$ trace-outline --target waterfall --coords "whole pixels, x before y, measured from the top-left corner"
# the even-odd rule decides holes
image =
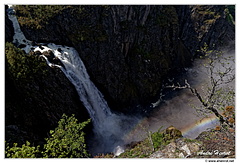
[[[101,93],[96,87],[91,80],[86,70],[85,66],[79,56],[78,52],[74,48],[65,46],[57,45],[50,43],[45,46],[41,46],[41,48],[38,46],[31,46],[31,41],[27,40],[24,35],[20,28],[19,24],[12,8],[9,8],[8,13],[12,13],[8,15],[10,20],[13,22],[14,32],[13,43],[17,45],[21,45],[22,44],[27,45],[23,49],[27,53],[32,49],[34,52],[39,51],[42,53],[46,51],[52,51],[57,58],[60,59],[64,66],[64,67],[50,63],[46,56],[42,55],[46,60],[49,66],[55,66],[60,68],[75,87],[81,100],[88,111],[93,122],[97,128],[102,128],[101,124],[107,117],[112,115],[112,114],[108,106]],[[61,49],[61,52],[58,50]]]
[[[10,4],[9,7],[7,10],[8,14],[8,18],[12,21],[14,30],[13,43],[18,46],[21,45],[27,45],[21,50],[23,50],[27,53],[29,53],[29,52],[31,48],[31,44],[32,42],[26,39],[26,38],[20,28],[20,26],[17,19],[15,15],[15,11]]]
[[[21,47],[27,54],[31,51],[38,51],[47,53],[51,52],[60,62],[56,63],[51,63],[45,55],[41,55],[50,67],[59,67],[65,75],[75,87],[78,93],[80,99],[88,111],[93,123],[93,128],[94,136],[88,144],[90,151],[90,153],[94,155],[99,153],[114,152],[115,156],[124,152],[124,146],[129,143],[141,141],[149,135],[149,131],[153,132],[158,130],[160,126],[165,128],[171,125],[181,130],[185,136],[190,138],[195,137],[202,132],[217,125],[214,121],[210,123],[205,123],[206,121],[201,116],[199,117],[196,111],[189,106],[201,106],[195,96],[194,96],[185,90],[180,91],[175,95],[169,94],[168,98],[162,99],[164,95],[160,93],[160,99],[154,103],[152,103],[152,107],[156,109],[148,117],[129,117],[124,115],[111,112],[103,96],[91,80],[83,63],[77,51],[71,47],[56,45],[52,43],[44,44],[39,43],[37,44],[27,40],[21,30],[16,17],[14,9],[9,5],[8,14],[8,18],[13,22],[14,32],[13,42],[17,47]],[[191,70],[188,70],[188,74],[182,78],[188,79],[195,88],[200,90],[204,86],[204,88],[208,82],[208,72],[204,70],[202,65],[206,63],[206,60],[195,61],[194,66]],[[234,87],[234,82],[230,85],[226,85],[227,89]]]
[[[46,61],[50,67],[57,67],[61,69],[65,75],[69,80],[75,87],[78,93],[80,99],[84,105],[88,112],[93,122],[95,136],[93,149],[95,153],[112,152],[114,151],[118,155],[124,151],[121,145],[125,144],[122,138],[124,134],[129,128],[129,124],[134,124],[136,121],[136,119],[131,117],[131,118],[124,115],[119,115],[112,113],[106,101],[101,93],[90,79],[85,66],[80,58],[78,53],[73,47],[69,47],[60,45],[56,45],[52,43],[44,44],[32,45],[32,41],[27,40],[24,35],[20,28],[19,24],[15,15],[15,10],[9,5],[8,14],[9,19],[13,22],[14,32],[14,38],[13,42],[16,46],[23,45],[25,46],[22,49],[28,54],[32,49],[34,52],[39,51],[42,53],[52,51],[56,59],[57,58],[61,61],[62,65],[58,65],[50,62],[46,56],[41,55]]]
[[[42,46],[44,49],[41,50],[39,47],[35,48],[34,51],[41,51],[41,52],[50,50],[51,49],[56,57],[61,60],[64,66],[57,65],[64,73],[66,76],[75,87],[81,100],[88,111],[96,128],[101,128],[103,127],[101,122],[103,122],[107,117],[112,115],[112,114],[106,102],[101,93],[93,83],[90,79],[90,78],[86,70],[85,66],[80,58],[78,53],[74,48],[70,47],[64,47],[60,45],[56,45],[52,43],[50,43],[46,46]],[[59,52],[59,49],[61,49],[61,52]]]

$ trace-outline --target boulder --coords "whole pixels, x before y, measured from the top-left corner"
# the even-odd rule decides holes
[[[167,140],[168,139],[169,140],[181,138],[182,136],[182,135],[181,131],[177,129],[173,126],[168,127],[165,131],[164,129],[163,133]]]

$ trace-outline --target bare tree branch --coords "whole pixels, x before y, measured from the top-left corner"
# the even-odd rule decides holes
[[[223,85],[229,84],[235,80],[235,76],[234,72],[235,70],[233,65],[229,63],[229,58],[223,58],[219,55],[214,56],[216,55],[209,56],[209,53],[208,56],[208,64],[204,66],[208,69],[209,85],[207,85],[206,84],[207,90],[202,89],[201,93],[195,88],[194,88],[189,84],[187,80],[185,80],[185,84],[183,85],[178,84],[180,83],[169,85],[171,86],[167,86],[164,88],[172,88],[173,90],[180,89],[189,89],[193,95],[197,97],[197,98],[200,102],[202,106],[201,111],[205,113],[208,113],[209,111],[215,115],[219,120],[222,126],[227,126],[232,127],[234,126],[230,123],[229,123],[228,119],[223,117],[219,111],[220,108],[223,108],[227,106],[231,102],[233,102],[235,93],[234,94],[234,90],[229,87],[226,88],[228,89],[224,89]],[[234,63],[233,59],[232,61],[231,59],[232,63]]]

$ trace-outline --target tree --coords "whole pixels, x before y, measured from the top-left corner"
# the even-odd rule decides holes
[[[90,118],[89,120],[82,123],[77,123],[77,119],[76,119],[73,114],[71,117],[68,117],[64,114],[61,120],[59,121],[58,126],[55,130],[50,130],[51,137],[46,139],[47,143],[47,144],[44,145],[45,152],[44,150],[44,157],[51,158],[76,158],[87,157],[89,156],[87,152],[86,147],[84,136],[85,135],[82,131],[82,129],[90,122]]]
[[[84,135],[85,135],[83,131],[82,130],[90,121],[90,119],[84,122],[78,124],[78,120],[73,116],[69,117],[64,114],[61,119],[58,123],[58,127],[53,130],[50,131],[51,136],[50,138],[46,138],[46,143],[43,147],[41,152],[40,147],[40,146],[35,147],[30,145],[29,141],[25,143],[27,144],[23,144],[22,147],[17,147],[17,143],[14,144],[13,147],[9,147],[9,145],[7,142],[6,147],[5,156],[8,158],[34,158],[38,157],[51,158],[76,158],[89,157],[89,154],[87,153]]]
[[[183,85],[178,84],[174,84],[170,86],[166,86],[166,88],[181,89],[189,89],[193,95],[195,95],[202,105],[199,107],[194,107],[197,111],[207,115],[213,113],[219,120],[222,126],[234,127],[234,126],[235,116],[233,113],[231,117],[227,117],[223,114],[230,108],[234,109],[233,105],[234,103],[235,93],[234,88],[228,87],[230,83],[235,81],[235,69],[234,60],[231,56],[225,57],[223,56],[221,51],[212,50],[208,50],[207,44],[199,50],[205,55],[201,58],[207,58],[207,63],[203,65],[207,70],[207,74],[209,79],[209,83],[203,87],[201,91],[193,87],[189,84],[187,80],[185,80],[185,84]]]

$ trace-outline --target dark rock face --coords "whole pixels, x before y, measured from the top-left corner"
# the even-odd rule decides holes
[[[12,42],[13,40],[14,31],[12,21],[11,23],[11,19],[10,21],[6,13],[5,14],[5,41],[8,42]],[[7,10],[7,7],[4,8]]]
[[[214,6],[211,5],[207,6],[190,6],[191,12],[192,10],[192,14],[191,16],[193,21],[194,27],[196,30],[199,42],[199,46],[203,46],[204,42],[208,44],[210,48],[219,48],[223,50],[227,47],[234,48],[235,38],[235,26],[232,21],[228,18],[229,16],[228,10],[229,6],[220,5]]]
[[[16,142],[22,144],[27,140],[39,144],[39,141],[43,141],[43,138],[46,138],[48,132],[56,127],[58,122],[64,113],[70,116],[74,114],[79,121],[83,121],[88,120],[89,116],[85,108],[82,104],[76,91],[74,87],[71,83],[65,76],[60,69],[54,69],[47,66],[45,68],[47,72],[46,75],[31,74],[32,75],[20,80],[14,80],[12,76],[9,72],[6,66],[5,89],[5,107],[6,105],[5,111],[6,123],[5,121],[6,129],[6,141],[11,143]]]
[[[123,5],[119,6],[112,5],[110,6],[73,6],[52,18],[47,25],[40,29],[33,29],[23,25],[22,29],[26,37],[37,42],[51,42],[75,47],[84,62],[93,81],[104,95],[112,109],[124,112],[132,112],[135,106],[149,104],[155,96],[157,97],[162,85],[163,80],[172,73],[176,73],[180,69],[191,64],[193,58],[199,48],[205,42],[211,46],[221,46],[227,42],[234,41],[234,27],[230,22],[226,20],[225,6],[136,6]]]

